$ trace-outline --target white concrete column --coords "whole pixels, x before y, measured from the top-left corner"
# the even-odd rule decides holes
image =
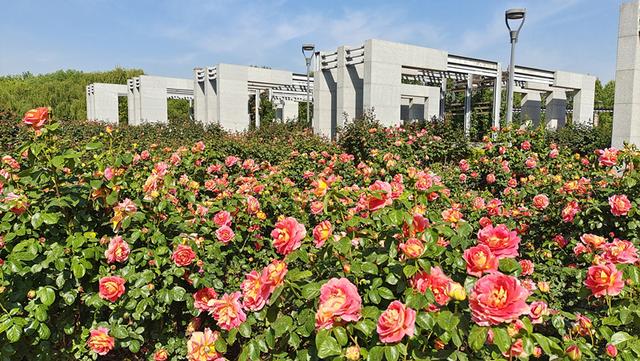
[[[140,78],[140,86],[139,90],[140,102],[140,120],[144,123],[167,123],[167,86],[165,80],[160,77],[142,75]]]
[[[447,79],[444,75],[444,72],[442,77],[441,82],[439,97],[439,111],[438,116],[440,120],[444,119],[446,99],[447,83]]]
[[[584,75],[582,81],[582,86],[576,93],[573,98],[573,114],[572,118],[574,124],[580,124],[593,126],[593,117],[595,97],[595,82],[596,78],[594,76]]]
[[[259,113],[261,100],[260,94],[260,90],[255,90],[254,99],[255,99],[254,104],[255,127],[257,130],[260,126],[260,111]]]
[[[93,96],[92,85],[87,85],[86,88],[86,104],[87,114],[86,119],[89,120],[94,120],[93,103]]]
[[[442,88],[440,87],[431,87],[427,87],[428,95],[425,100],[424,105],[424,120],[431,121],[433,117],[437,118],[441,117],[442,110],[441,105],[442,107],[440,95]]]
[[[534,127],[540,126],[541,114],[541,96],[540,92],[534,91],[527,91],[522,99],[520,104],[521,108],[520,118],[521,122],[531,121]]]
[[[337,78],[336,85],[336,115],[337,127],[343,127],[346,116],[347,121],[362,115],[363,67],[361,64],[347,66],[346,64],[349,47],[342,46],[337,49],[337,65],[336,74]]]
[[[136,100],[134,94],[135,83],[134,79],[127,79],[127,96],[128,118],[128,125],[132,125],[136,124]]]
[[[493,95],[492,118],[492,126],[497,129],[500,129],[500,118],[502,86],[502,72],[500,63],[497,63],[497,75],[494,82]]]
[[[336,135],[337,118],[336,113],[337,104],[336,87],[336,69],[331,69],[323,70],[320,64],[314,74],[314,86],[313,93],[314,109],[312,122],[314,133],[331,139],[335,139]]]
[[[282,119],[283,121],[287,121],[295,119],[299,118],[298,117],[299,111],[298,113],[299,104],[297,101],[291,100],[284,100],[282,111]],[[306,107],[306,103],[304,103],[305,108]]]
[[[467,137],[470,135],[471,121],[472,102],[471,101],[472,96],[473,80],[473,75],[468,73],[465,90],[464,111],[464,133]]]
[[[554,90],[546,97],[546,102],[545,121],[547,129],[558,129],[564,127],[566,123],[566,92],[562,90]]]
[[[142,123],[141,114],[141,104],[140,91],[139,87],[140,79],[137,77],[133,79],[134,81],[133,95],[134,101],[132,102],[134,106],[134,113],[133,122],[130,118],[129,123],[131,125],[138,125]]]
[[[248,128],[249,121],[249,117],[247,104],[248,100],[248,75],[246,67],[228,64],[219,64],[217,68],[218,104],[218,118],[222,127],[233,131],[241,131]]]
[[[205,80],[203,84],[204,95],[205,101],[206,113],[205,124],[220,124],[219,112],[218,111],[219,104],[217,84],[217,79],[215,78],[212,79],[208,74],[209,69],[207,68],[205,71]]]
[[[620,6],[617,52],[614,108],[612,138],[612,146],[622,148],[624,142],[640,145],[640,42],[639,38],[640,30],[640,4],[639,0],[635,0],[630,2],[624,3]]]
[[[373,109],[378,120],[385,126],[394,126],[399,124],[401,120],[401,81],[402,57],[409,54],[399,54],[396,50],[397,47],[377,40],[367,40],[364,45],[365,49],[364,77],[363,92],[363,107],[365,111]]]
[[[204,69],[200,68],[196,68],[194,71],[194,97],[193,101],[194,115],[194,120],[198,122],[206,123],[207,119],[206,102],[204,87],[206,80],[206,75]]]

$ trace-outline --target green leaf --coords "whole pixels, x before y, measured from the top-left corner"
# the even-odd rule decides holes
[[[346,330],[342,327],[338,326],[334,328],[333,329],[333,333],[340,346],[345,346],[348,342],[348,336]]]
[[[376,346],[372,348],[369,351],[367,358],[368,361],[380,361],[383,359],[384,353],[384,348],[380,346]]]
[[[291,329],[291,327],[293,324],[293,320],[290,316],[286,315],[277,318],[275,322],[272,325],[272,327],[275,332],[275,337],[279,337],[281,336]]]
[[[77,258],[73,258],[71,264],[71,269],[73,273],[75,278],[78,279],[82,278],[85,274],[86,273],[86,269],[84,265],[83,264],[79,262]]]
[[[54,157],[51,159],[51,166],[52,164],[55,168],[59,169],[63,168],[65,160],[65,159],[63,156],[59,155]]]
[[[120,325],[115,325],[110,328],[110,332],[109,333],[114,337],[118,339],[122,339],[126,338],[130,335],[129,334],[127,330],[124,326]]]
[[[386,346],[384,347],[384,351],[385,357],[387,361],[397,361],[399,357],[400,353],[396,345],[391,345],[393,346]]]
[[[310,300],[317,298],[317,297],[320,293],[320,284],[315,282],[306,285],[302,287],[302,295],[305,299]]]
[[[494,344],[497,345],[501,352],[505,352],[511,347],[512,341],[511,343],[511,338],[508,334],[506,330],[502,328],[493,328],[494,340]]]
[[[179,286],[177,286],[172,289],[171,293],[173,300],[178,301],[183,301],[186,294],[186,290],[183,288]]]
[[[536,340],[536,341],[541,348],[542,348],[545,353],[545,354],[549,355],[553,354],[550,345],[550,340],[545,336],[537,333],[533,333],[532,335]]]
[[[395,299],[395,296],[392,291],[385,287],[381,287],[377,289],[378,293],[383,299],[390,300]]]
[[[355,327],[358,331],[359,330],[365,334],[366,336],[370,336],[372,333],[376,328],[376,324],[374,321],[365,319],[360,321],[356,323]]]
[[[239,332],[243,337],[248,338],[250,337],[251,333],[251,327],[246,321],[239,326]]]
[[[40,300],[44,305],[48,306],[52,305],[55,300],[56,296],[55,297],[55,292],[52,288],[48,287],[42,287],[37,291],[37,295]]]
[[[131,339],[129,345],[129,350],[134,353],[136,353],[140,350],[141,344],[139,340],[133,339]]]
[[[620,331],[613,334],[611,337],[610,343],[617,345],[634,338],[632,336],[625,332]]]
[[[520,265],[515,259],[511,258],[504,258],[499,260],[499,268],[501,272],[508,273],[508,274],[516,272],[518,275],[521,271],[521,267]]]
[[[473,326],[469,334],[468,339],[470,347],[475,351],[479,351],[483,346],[487,338],[488,328],[486,327]]]
[[[316,336],[315,343],[316,341],[316,347],[318,351],[318,357],[322,359],[327,358],[331,356],[339,356],[341,353],[341,349],[336,339],[331,336],[328,330],[320,330]]]
[[[51,332],[49,328],[45,323],[41,323],[38,328],[38,335],[41,340],[48,340],[50,336]]]
[[[362,271],[366,273],[373,274],[377,274],[378,272],[378,268],[374,263],[370,262],[363,262],[361,266]]]
[[[43,222],[41,215],[42,214],[38,212],[34,214],[33,214],[31,218],[31,225],[32,225],[34,229],[38,229],[41,225]]]
[[[93,142],[88,144],[87,144],[85,148],[87,150],[94,150],[102,148],[104,145],[103,143],[99,142]]]
[[[42,219],[46,225],[47,224],[50,225],[57,224],[59,218],[58,214],[54,213],[42,213]]]
[[[22,333],[22,328],[15,324],[13,326],[6,331],[7,338],[9,342],[14,343],[18,341],[19,340]]]
[[[422,328],[426,330],[432,330],[434,325],[435,325],[435,321],[431,313],[423,312],[419,312],[416,318],[416,323]]]

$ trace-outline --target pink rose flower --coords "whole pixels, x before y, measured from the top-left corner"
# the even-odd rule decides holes
[[[396,300],[389,304],[386,310],[379,317],[377,325],[377,332],[382,343],[395,343],[401,341],[405,336],[412,337],[415,332],[415,325],[416,311],[406,306],[401,302]]]
[[[498,259],[518,256],[518,251],[520,239],[518,236],[516,231],[511,231],[503,224],[496,225],[498,226],[489,225],[480,230],[477,235],[480,243],[486,245]]]
[[[417,238],[410,238],[403,243],[399,244],[400,249],[407,258],[411,259],[415,259],[420,257],[424,253],[425,247],[422,241]]]
[[[245,275],[245,279],[241,285],[243,301],[243,308],[249,311],[259,311],[264,307],[270,295],[270,285],[262,281],[261,274],[254,270]]]
[[[617,161],[618,152],[620,152],[615,148],[607,148],[609,149],[597,150],[596,153],[599,157],[598,156],[599,165],[604,167],[608,167],[616,165]]]
[[[533,197],[533,206],[538,209],[542,210],[548,207],[549,203],[549,200],[547,196],[543,194],[539,194]]]
[[[99,282],[99,296],[104,299],[113,302],[117,301],[125,292],[125,279],[117,276],[108,276],[100,279]]]
[[[329,220],[325,220],[316,225],[313,230],[314,243],[317,248],[321,248],[327,240],[332,234],[332,226]]]
[[[276,223],[275,228],[271,233],[273,240],[273,245],[278,253],[286,256],[301,246],[302,240],[306,235],[306,231],[305,226],[292,217],[288,217]]]
[[[219,228],[215,232],[217,239],[221,242],[226,245],[234,238],[235,234],[233,230],[228,226],[224,225]]]
[[[241,292],[235,292],[232,294],[225,294],[220,297],[220,299],[210,301],[211,306],[210,313],[217,322],[217,325],[221,328],[228,331],[241,325],[246,319],[246,315],[242,309],[242,306],[239,300],[242,295]]]
[[[127,242],[123,240],[121,236],[116,236],[111,239],[108,246],[107,250],[105,252],[105,256],[108,264],[117,262],[122,263],[126,261],[130,253],[130,248]]]
[[[622,278],[623,273],[617,269],[614,264],[609,263],[605,265],[595,265],[588,268],[585,284],[591,291],[593,295],[597,298],[604,296],[614,296],[619,294],[622,290],[624,286],[624,282]]]
[[[543,301],[535,301],[530,304],[530,315],[532,324],[541,324],[543,321],[542,317],[549,315],[548,305]]]
[[[215,300],[218,296],[213,288],[206,287],[199,290],[193,295],[194,301],[194,307],[201,311],[210,311],[210,301]]]
[[[611,213],[616,216],[622,216],[627,215],[632,206],[629,200],[626,195],[615,195],[610,197],[609,197],[608,201],[611,209]]]
[[[429,273],[424,271],[420,271],[414,275],[410,281],[411,287],[424,294],[428,288],[433,293],[436,301],[440,305],[446,305],[450,299],[447,290],[449,283],[453,282],[449,277],[444,274],[440,267],[432,266]]]
[[[319,305],[316,314],[316,329],[331,329],[336,321],[357,322],[361,317],[362,300],[358,293],[357,287],[345,278],[332,278],[321,287]]]
[[[190,246],[184,244],[180,244],[172,253],[172,259],[176,265],[176,266],[181,267],[187,266],[191,264],[195,260],[196,256],[195,252],[193,250]]]
[[[215,343],[219,337],[219,333],[211,331],[209,328],[205,328],[203,332],[193,332],[187,344],[187,353],[188,361],[219,361],[223,360],[222,355],[215,350]]]
[[[607,261],[614,264],[634,264],[638,262],[638,257],[637,250],[631,242],[624,240],[615,239],[613,242],[604,244],[602,248],[604,249],[603,258]]]
[[[466,269],[468,274],[477,277],[481,277],[483,273],[497,270],[499,265],[499,260],[494,255],[489,247],[484,244],[480,244],[464,251],[463,257],[467,263]]]
[[[373,184],[369,186],[369,191],[377,193],[375,194],[370,194],[367,199],[368,208],[371,212],[385,207],[391,205],[393,201],[391,197],[392,191],[391,185],[387,182],[377,180]]]
[[[279,260],[274,260],[262,270],[261,277],[261,282],[269,287],[269,293],[273,292],[274,289],[278,287],[283,283],[288,270],[287,264],[283,261]]]
[[[530,309],[526,302],[526,300],[529,295],[529,291],[525,289],[515,277],[508,276],[496,271],[481,278],[475,284],[469,297],[469,306],[471,310],[471,317],[474,322],[481,326],[489,326],[512,322],[518,319],[521,315],[530,313]]]
[[[229,212],[224,210],[217,212],[214,216],[213,220],[215,224],[219,227],[227,225],[228,227],[231,223],[231,216]]]
[[[98,327],[97,329],[91,330],[89,338],[87,342],[87,346],[94,352],[99,355],[103,356],[107,354],[114,348],[115,344],[115,338],[109,335],[109,330],[104,327]]]

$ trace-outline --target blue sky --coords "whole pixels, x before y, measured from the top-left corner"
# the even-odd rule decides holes
[[[340,45],[360,45],[365,39],[374,38],[403,42],[446,50],[451,53],[500,61],[506,67],[509,55],[508,35],[503,18],[504,10],[511,7],[527,7],[527,19],[519,39],[516,64],[594,74],[605,81],[613,79],[615,71],[618,13],[622,0],[541,0],[519,1],[480,0],[352,1],[327,0],[321,1],[145,0],[134,1],[96,0],[0,0],[3,15],[0,24],[0,75],[18,74],[24,71],[36,73],[50,72],[58,69],[107,70],[117,66],[142,68],[149,74],[190,78],[194,67],[213,65],[220,62],[266,66],[303,72],[304,62],[300,50],[301,42],[314,42],[320,50],[331,50]]]

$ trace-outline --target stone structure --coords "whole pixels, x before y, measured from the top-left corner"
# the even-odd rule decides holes
[[[94,83],[86,86],[86,95],[87,117],[88,120],[98,120],[110,123],[119,123],[119,115],[118,98],[122,96],[127,96],[127,86],[122,84]]]
[[[617,52],[614,108],[612,138],[612,147],[621,148],[625,142],[640,145],[640,1],[635,0],[620,5]]]
[[[447,91],[447,81],[465,92],[464,113],[464,128],[467,135],[471,126],[471,99],[474,89],[485,87],[493,87],[492,117],[494,126],[499,127],[501,92],[505,76],[498,62],[453,55],[441,50],[379,40],[369,39],[362,46],[353,48],[341,46],[334,52],[318,52],[315,75],[313,127],[316,133],[334,138],[337,130],[347,120],[361,116],[367,110],[371,109],[385,126],[393,126],[405,121],[430,119],[435,116],[443,117],[444,112],[444,98]],[[523,102],[524,114],[538,126],[540,122],[541,94],[547,94],[547,109],[545,122],[552,127],[564,125],[566,110],[566,91],[574,92],[574,123],[591,123],[595,90],[595,76],[557,71],[550,71],[516,66],[515,80],[518,91],[527,93]]]
[[[498,62],[455,55],[440,50],[373,39],[369,39],[360,47],[341,46],[334,52],[316,52],[315,78],[312,84],[314,113],[312,125],[316,133],[332,138],[345,121],[361,116],[365,111],[372,110],[384,125],[391,126],[406,122],[444,117],[445,97],[448,91],[464,91],[465,100],[462,106],[465,135],[471,130],[472,94],[479,89],[490,87],[494,91],[491,106],[492,126],[499,127],[502,88],[506,77]],[[261,95],[266,93],[276,107],[277,118],[285,120],[297,118],[299,103],[307,101],[306,75],[280,70],[228,64],[219,64],[212,67],[194,69],[194,79],[169,78],[145,75],[128,80],[127,86],[108,84],[93,84],[87,87],[87,111],[89,119],[118,122],[117,97],[127,92],[129,124],[134,125],[146,122],[167,122],[167,98],[193,99],[194,120],[209,124],[220,124],[223,128],[234,131],[246,130],[250,122],[248,102],[250,96],[255,98],[254,117],[258,127],[260,123],[259,110]],[[567,91],[573,95],[573,122],[592,125],[595,77],[588,75],[515,66],[515,91],[523,93],[521,117],[538,125],[542,124],[541,111],[543,98],[546,107],[544,123],[549,128],[562,127],[566,121]]]
[[[167,99],[193,99],[193,84],[191,79],[171,78],[154,76],[143,75],[128,80],[128,113],[129,125],[138,125],[144,123],[167,123]]]
[[[248,101],[250,96],[255,97],[255,111],[256,126],[259,126],[259,116],[260,94],[268,91],[269,99],[276,104],[278,117],[284,120],[296,118],[298,111],[298,102],[306,101],[307,88],[306,81],[306,75],[297,74],[287,71],[228,64],[219,64],[213,67],[194,69],[194,119],[206,124],[219,123],[223,128],[235,131],[247,130],[249,123]]]

